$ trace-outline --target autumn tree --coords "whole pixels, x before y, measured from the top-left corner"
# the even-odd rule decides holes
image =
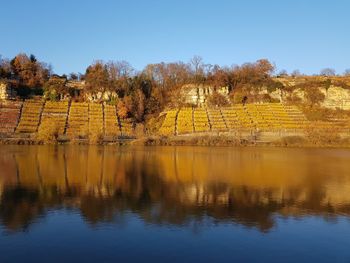
[[[141,89],[137,89],[134,93],[132,97],[133,101],[132,110],[133,115],[136,121],[140,122],[144,120],[145,110],[145,100],[146,102],[145,96]]]
[[[153,114],[157,113],[161,111],[165,105],[165,97],[163,94],[162,90],[157,87],[154,87],[151,92],[151,94],[149,98],[147,99],[146,103],[145,114]]]
[[[209,105],[214,107],[217,106],[226,106],[228,105],[228,101],[226,97],[225,96],[221,94],[216,91],[214,91],[208,98],[208,103]]]
[[[176,62],[172,63],[165,64],[167,63],[151,64],[147,65],[143,71],[143,72],[150,80],[154,81],[155,85],[164,90],[168,90],[179,88],[186,84],[190,83],[191,77],[191,70],[189,65],[182,62]]]
[[[244,89],[253,90],[258,89],[264,86],[270,85],[272,81],[271,76],[275,68],[269,61],[265,59],[261,59],[253,63],[246,63],[240,66],[234,66],[231,73],[232,74],[231,79],[230,77],[232,89]]]
[[[118,101],[117,106],[117,113],[120,118],[127,118],[129,113],[129,108],[126,106],[128,106],[124,100],[126,99],[122,100],[122,99]]]
[[[131,96],[124,96],[123,98],[118,101],[117,106],[117,112],[118,116],[122,118],[126,118],[130,116],[132,109],[133,105],[133,101]]]
[[[35,88],[42,87],[43,85],[49,78],[51,71],[50,67],[44,63],[38,61],[34,55],[30,55],[29,58],[26,54],[22,53],[17,55],[14,59],[11,60],[10,64],[13,77],[18,81],[18,85],[22,87]]]
[[[127,90],[129,86],[129,81],[130,79],[133,75],[135,70],[132,67],[128,62],[124,61],[111,61],[106,64],[106,69],[107,67],[109,81],[110,89],[114,91],[118,94],[119,97],[123,97],[127,92]]]
[[[145,111],[154,113],[156,112],[155,105],[159,105],[158,111],[160,111],[166,104],[170,103],[176,92],[184,85],[189,83],[193,80],[190,65],[182,62],[176,62],[172,63],[168,63],[150,64],[146,66],[142,73],[148,80],[152,87],[151,97],[147,96],[147,99],[151,99],[153,101],[148,106]]]
[[[96,61],[86,69],[85,78],[85,87],[86,91],[96,96],[99,91],[103,94],[108,90],[109,90],[111,86],[110,85],[109,76],[107,66],[101,61]]]
[[[232,84],[233,84],[232,77],[232,73],[229,68],[225,67],[226,68],[221,68],[220,66],[216,65],[214,65],[211,70],[211,71],[208,72],[207,80],[207,84],[214,87],[215,88],[224,87],[228,87],[230,91],[233,87]]]
[[[305,93],[305,97],[309,103],[312,108],[315,105],[319,105],[323,100],[324,102],[325,97],[324,92],[323,94],[319,88],[319,87],[312,86],[307,88],[306,87]]]
[[[69,90],[67,86],[66,87],[67,82],[67,78],[65,77],[61,77],[56,75],[56,76],[51,77],[44,85],[44,94],[48,99],[53,100],[63,99],[64,97],[65,96],[69,94]]]

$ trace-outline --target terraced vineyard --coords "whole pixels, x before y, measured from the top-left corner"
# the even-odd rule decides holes
[[[228,108],[227,111],[230,112],[232,113],[230,114],[236,114],[237,118],[237,127],[235,128],[245,129],[250,130],[248,129],[253,129],[254,127],[253,121],[251,117],[247,112],[246,108],[241,105],[236,105],[231,108]],[[230,123],[227,125],[230,126]]]
[[[264,131],[269,132],[295,130],[303,130],[309,123],[301,111],[296,106],[288,106],[278,103],[267,103],[261,104],[234,105],[230,107],[218,108],[183,108],[178,111],[174,110],[167,111],[165,119],[160,129],[160,134],[164,135],[183,134],[187,134],[195,132],[214,132],[243,131]]]
[[[105,135],[108,136],[116,136],[120,135],[120,128],[117,115],[116,108],[115,106],[109,105],[105,105],[104,108],[104,117],[105,131]]]
[[[122,137],[123,136],[133,136],[134,127],[134,123],[133,123],[132,119],[124,118],[119,118],[120,129]]]
[[[43,107],[43,102],[40,101],[28,100],[23,103],[23,106],[22,111],[19,123],[16,129],[16,133],[33,133],[37,132],[40,120]]]
[[[6,102],[0,103],[0,133],[4,133],[9,134],[14,132],[17,126],[19,120],[21,107],[22,107],[22,103],[20,102],[12,102],[8,101]]]
[[[175,129],[176,125],[176,120],[178,112],[178,110],[168,110],[166,113],[166,115],[159,132],[160,135],[170,136],[171,135],[175,135],[176,131]]]
[[[193,118],[193,112],[192,108],[183,108],[178,112],[176,126],[177,124],[177,134],[180,134],[191,133],[194,131]]]
[[[90,103],[89,106],[89,135],[94,136],[98,136],[104,134],[103,115],[103,111],[102,107],[104,107],[100,104],[96,104]]]
[[[222,114],[220,109],[208,109],[207,112],[208,112],[209,120],[212,132],[213,131],[227,131],[228,129],[224,118]]]
[[[92,103],[66,102],[49,102],[44,103],[40,101],[27,100],[23,102],[8,102],[0,104],[0,133],[4,134],[19,133],[29,133],[65,135],[71,139],[96,139],[105,136],[116,138],[120,136],[134,136],[135,125],[132,119],[118,117],[115,106]],[[310,126],[309,122],[301,111],[295,106],[284,105],[279,103],[235,105],[229,107],[217,108],[193,108],[187,107],[179,109],[170,109],[166,111],[164,120],[159,130],[159,135],[169,136],[186,134],[215,132],[215,133],[244,131],[249,132],[266,132],[295,131],[299,132]],[[332,122],[319,123],[317,127],[324,128],[331,128]],[[339,128],[348,131],[350,125],[342,123]]]
[[[89,105],[88,103],[84,103],[72,102],[69,110],[68,123],[66,133],[69,137],[73,139],[78,137],[82,137],[83,138],[88,136],[89,128]]]
[[[210,126],[208,116],[206,109],[202,108],[197,108],[193,110],[193,114],[194,130],[196,132],[206,132],[210,131]]]
[[[48,101],[47,103],[46,101],[42,114],[41,121],[38,132],[39,132],[39,135],[51,134],[55,134],[60,135],[64,134],[66,128],[66,124],[68,111],[68,101],[56,102],[52,102]]]
[[[285,106],[285,109],[289,117],[289,122],[283,122],[282,125],[284,125],[287,129],[299,128],[305,128],[309,123],[304,114],[295,106]]]

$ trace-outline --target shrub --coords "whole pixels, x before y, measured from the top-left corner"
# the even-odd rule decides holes
[[[305,90],[305,96],[307,100],[310,104],[310,106],[317,105],[318,105],[325,100],[325,96],[318,87],[310,87]]]
[[[227,106],[229,103],[226,97],[223,95],[215,91],[208,97],[208,105],[211,106]]]
[[[341,138],[339,134],[339,128],[338,128],[334,126],[322,127],[322,122],[312,122],[305,130],[305,134],[308,141],[313,145],[327,145],[338,144],[341,140]]]

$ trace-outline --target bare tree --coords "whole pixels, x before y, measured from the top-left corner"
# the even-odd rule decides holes
[[[11,76],[11,65],[9,60],[4,58],[0,55],[0,78],[10,78]]]
[[[69,80],[78,80],[79,78],[78,74],[72,72],[72,73],[69,74]]]
[[[296,69],[292,71],[291,76],[294,77],[298,77],[302,75],[300,71],[297,69]]]
[[[190,64],[191,64],[194,74],[196,75],[201,73],[202,70],[203,72],[203,61],[202,57],[195,55],[197,56],[195,56],[190,60]]]
[[[277,75],[277,76],[282,77],[288,76],[288,72],[284,69],[282,69]]]
[[[336,74],[335,70],[331,68],[325,68],[321,70],[320,73],[321,76],[335,76]]]
[[[345,70],[343,75],[346,76],[350,76],[350,69],[347,69]]]
[[[135,71],[131,65],[126,61],[111,61],[107,63],[107,68],[109,72],[111,79],[116,79],[114,80],[124,77],[131,77]]]

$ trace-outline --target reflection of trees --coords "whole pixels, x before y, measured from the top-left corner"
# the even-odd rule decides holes
[[[5,160],[0,160],[0,165],[12,167],[3,184],[4,189],[0,201],[0,221],[9,230],[25,229],[38,218],[42,217],[48,209],[73,208],[79,209],[84,219],[91,224],[102,222],[116,223],[127,212],[135,213],[146,222],[157,224],[171,224],[176,225],[201,224],[207,216],[217,222],[233,222],[267,231],[274,226],[274,217],[276,213],[286,216],[301,216],[305,214],[313,214],[327,217],[340,213],[349,215],[350,207],[347,203],[337,205],[328,201],[323,178],[311,178],[309,184],[300,188],[297,184],[281,188],[276,186],[273,181],[268,185],[261,187],[256,186],[254,181],[243,184],[228,181],[231,177],[235,179],[239,174],[235,171],[228,170],[235,176],[223,175],[224,169],[219,169],[214,181],[210,179],[205,163],[220,163],[221,167],[228,166],[220,159],[207,155],[188,152],[184,155],[176,149],[170,150],[160,154],[147,150],[83,147],[51,147],[46,148],[29,148],[29,153],[25,155],[19,153]],[[241,166],[244,172],[245,163],[240,157],[234,156]],[[255,154],[251,156],[259,165],[259,157]],[[257,178],[256,174],[249,174],[243,178]],[[265,172],[265,166],[259,168]]]
[[[26,229],[28,226],[39,213],[42,213],[42,207],[38,207],[37,203],[39,195],[37,191],[32,191],[21,188],[15,188],[11,189],[7,189],[3,192],[2,197],[0,209],[1,221],[8,229],[13,230],[20,228]]]

